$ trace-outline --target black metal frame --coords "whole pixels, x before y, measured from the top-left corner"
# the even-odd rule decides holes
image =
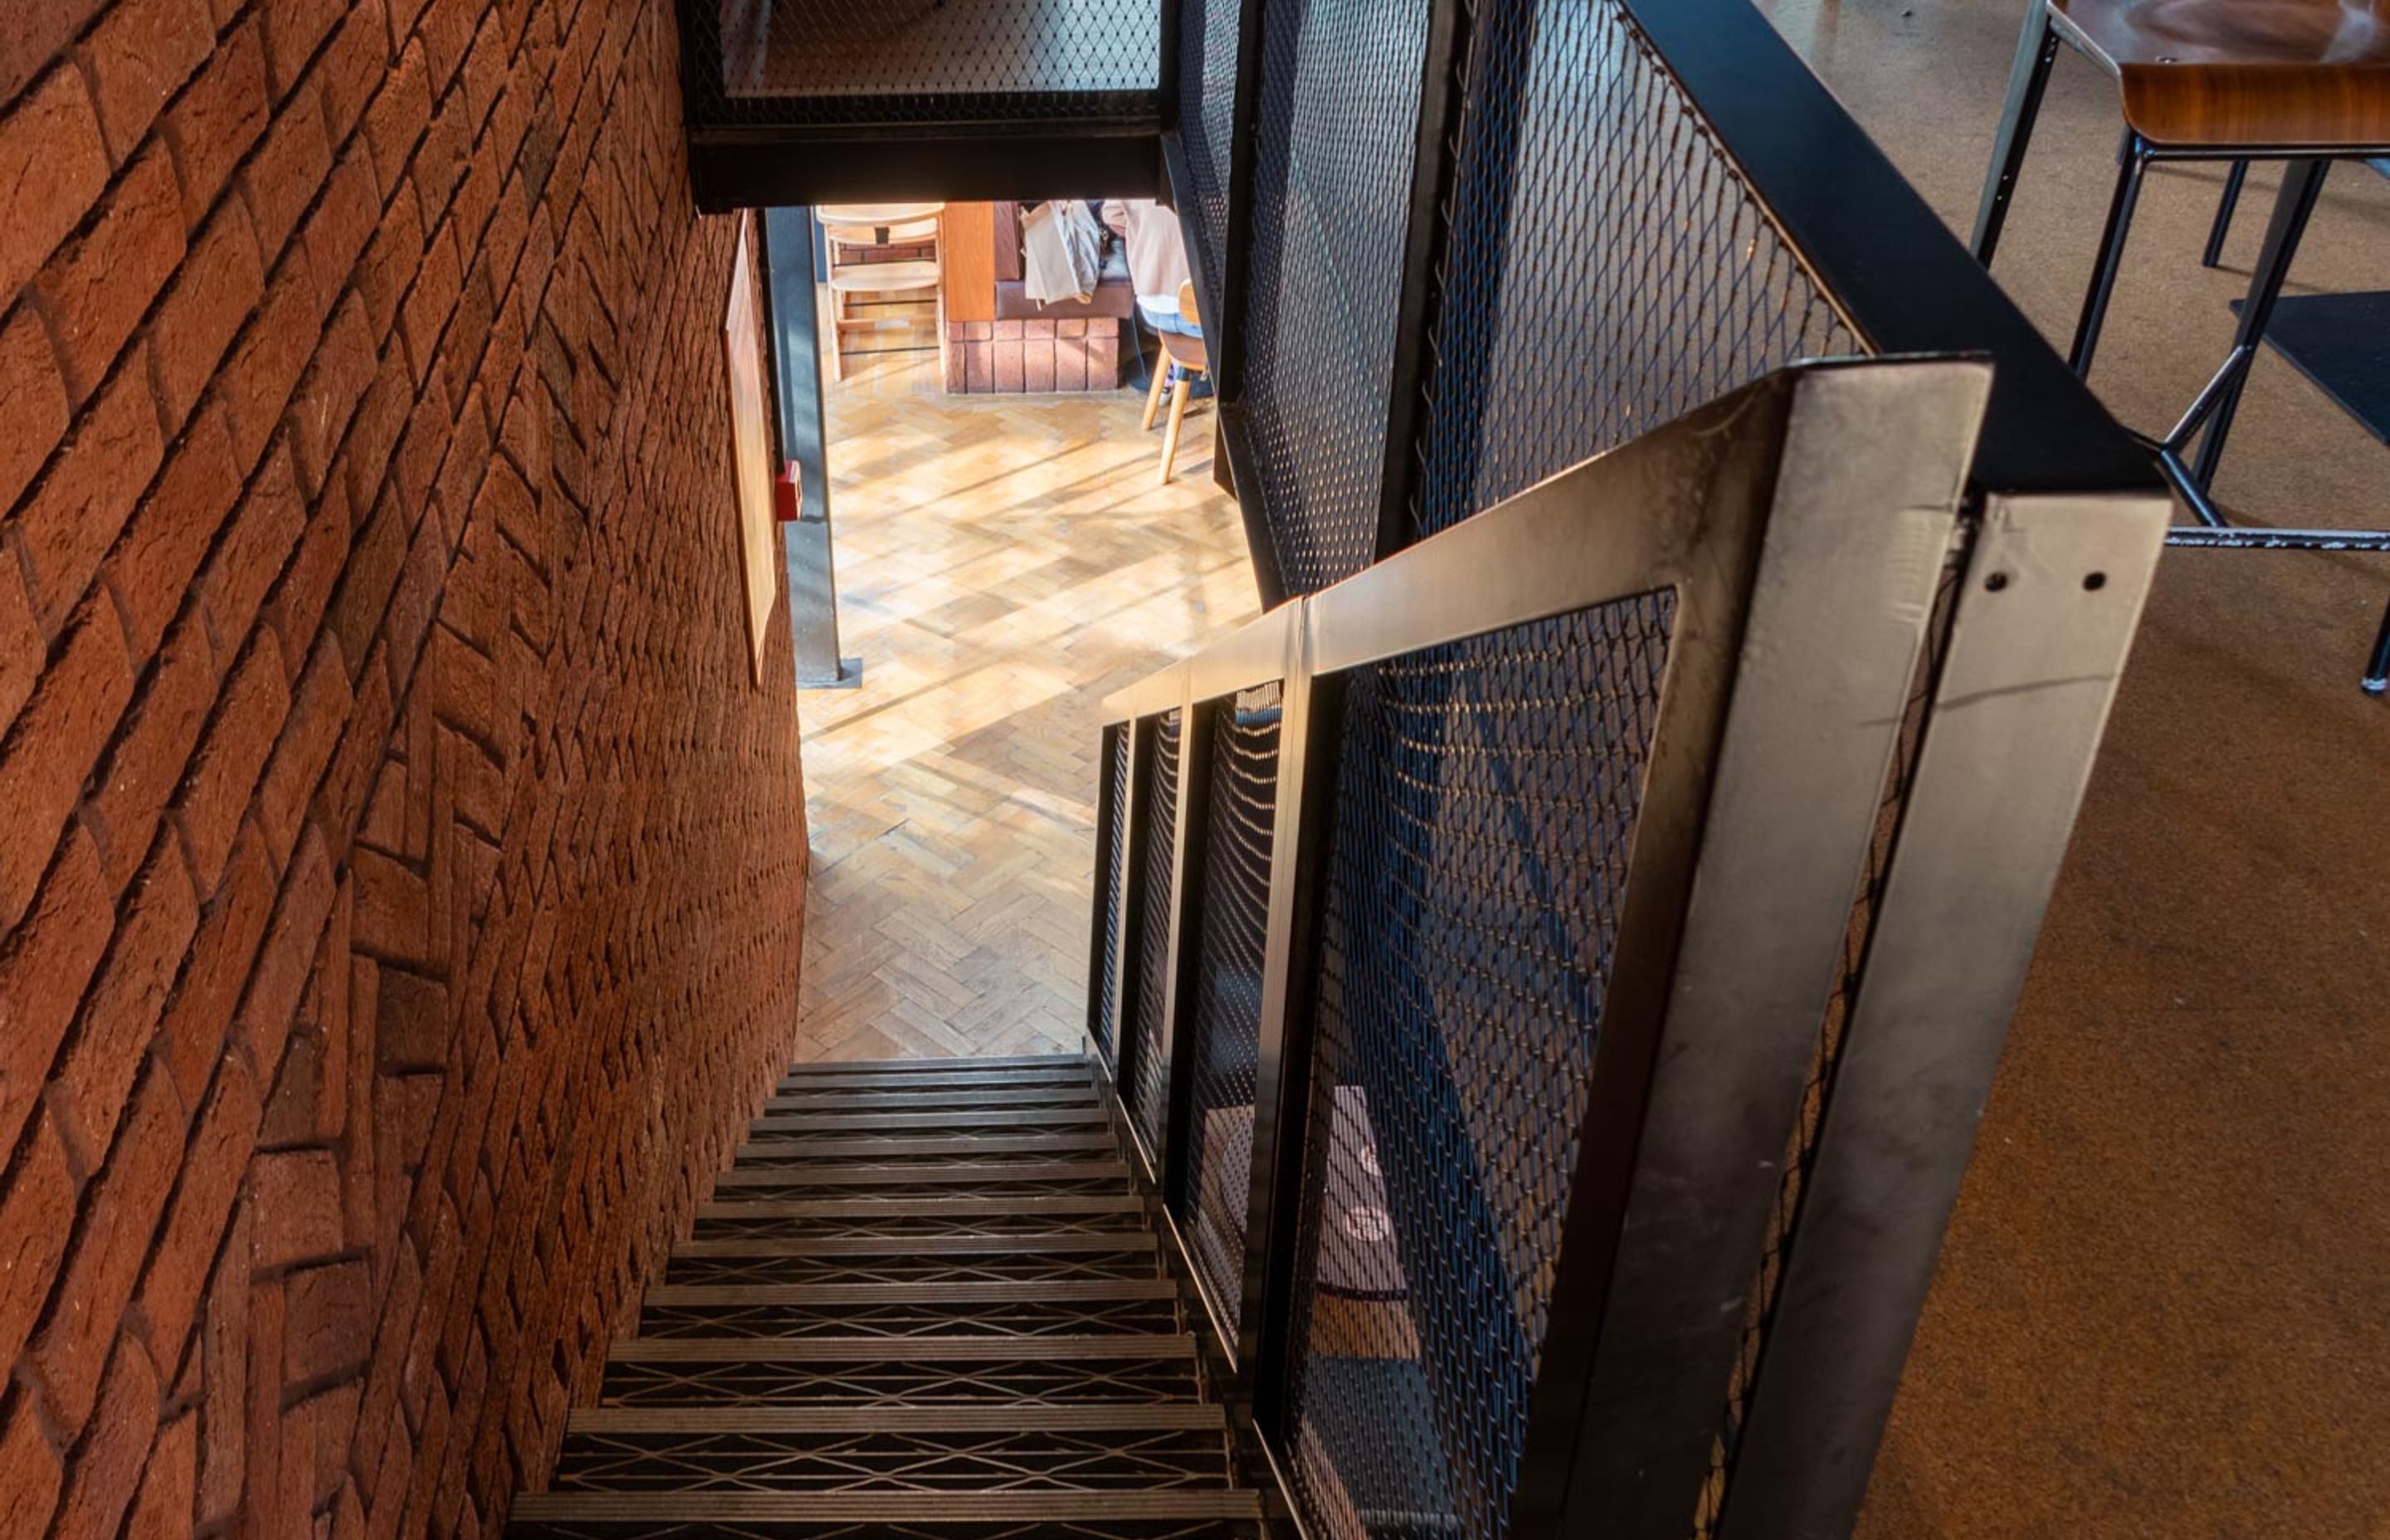
[[[1691,1522],[1741,1325],[1711,1302],[1738,1296],[1752,1274],[1844,930],[1966,481],[1990,372],[1965,363],[1900,361],[1788,370],[1295,603],[1107,701],[1108,731],[1204,709],[1251,685],[1284,681],[1242,1305],[1231,1337],[1183,1238],[1173,1231],[1271,1463],[1293,1501],[1285,1384],[1308,1140],[1325,1125],[1312,1031],[1326,861],[1334,838],[1344,677],[1361,664],[1659,585],[1677,589],[1678,614],[1587,1113],[1509,1534],[1683,1534]],[[2053,565],[2051,537],[1989,541],[2005,578],[1975,588],[1959,608],[2022,617],[1971,651],[2019,703],[2003,728],[2034,760],[2009,759],[2022,814],[1957,751],[1933,767],[1954,808],[1928,802],[1940,828],[1997,835],[1993,907],[1973,917],[1986,939],[1928,970],[1973,1026],[1967,1051],[1994,1059],[2154,558],[2165,505],[2146,494],[1995,499],[1997,521],[2065,530],[2085,545]],[[1854,1149],[1895,1128],[1934,1149],[1952,1186],[1909,1193],[1874,1334],[1894,1343],[1889,1363],[1767,1380],[1768,1447],[1806,1451],[1806,1422],[1830,1406],[1864,1477],[1972,1132],[1947,1099],[1920,1107],[1896,1084],[1845,1119]],[[1174,978],[1200,936],[1201,887],[1179,870]],[[1896,992],[1870,1033],[1894,1043],[1937,1041]],[[1863,1165],[1818,1176],[1826,1200],[1870,1214]],[[1200,851],[1205,800],[1189,774],[1177,802],[1177,848]],[[1967,873],[1937,864],[1899,892],[1929,913]],[[1154,1171],[1165,1179],[1184,1157],[1189,1129],[1181,1089]],[[1163,1034],[1183,1051],[1193,991],[1180,987]],[[1908,557],[1853,564],[1859,529]],[[2040,634],[2075,635],[2056,655],[2027,643]],[[2096,605],[2101,622],[2085,628],[2062,617]],[[1818,648],[1851,666],[1814,670]]]
[[[2121,264],[2140,188],[2150,165],[2160,162],[2229,162],[2225,186],[2202,258],[2203,265],[2217,266],[2253,160],[2281,160],[2286,170],[2241,311],[2232,348],[2173,428],[2161,437],[2137,434],[2196,522],[2172,531],[2169,544],[2193,548],[2390,551],[2390,532],[2245,528],[2233,526],[2211,491],[2246,381],[2332,160],[2380,157],[2390,145],[2300,145],[2170,146],[2156,144],[2127,125],[2118,149],[2119,171],[2067,360],[2077,375],[2088,377]],[[2075,25],[2046,0],[2031,0],[2026,11],[1999,129],[1979,204],[1971,250],[1989,269],[2061,45],[2097,57]],[[2390,605],[2359,681],[2368,694],[2390,694]]]

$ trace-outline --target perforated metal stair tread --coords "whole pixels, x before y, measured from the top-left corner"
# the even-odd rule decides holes
[[[1096,1181],[1127,1181],[1130,1172],[1124,1162],[1086,1161],[1082,1162],[1027,1162],[993,1166],[905,1166],[854,1165],[788,1170],[776,1168],[735,1169],[717,1177],[716,1187],[849,1187],[898,1185],[963,1186]]]
[[[795,1258],[904,1255],[953,1257],[1126,1251],[1150,1253],[1156,1238],[1142,1229],[1048,1235],[1031,1234],[982,1236],[968,1235],[907,1238],[854,1237],[784,1238],[762,1237],[688,1240],[672,1249],[675,1258],[777,1257]]]
[[[754,1120],[750,1127],[756,1132],[843,1134],[882,1129],[1014,1129],[1021,1128],[1049,1129],[1057,1125],[1101,1125],[1110,1120],[1101,1108],[1092,1103],[1082,1106],[1031,1109],[992,1108],[941,1111],[929,1110],[838,1113],[816,1112],[768,1113]]]
[[[700,1362],[711,1359],[759,1362],[839,1362],[888,1359],[925,1362],[997,1362],[1034,1356],[1042,1360],[1195,1359],[1196,1342],[1192,1335],[1118,1335],[1051,1336],[1030,1340],[1008,1338],[963,1338],[896,1339],[873,1337],[829,1338],[781,1341],[738,1338],[628,1339],[614,1342],[608,1360],[622,1363]]]
[[[764,1200],[712,1200],[699,1205],[699,1219],[798,1219],[819,1218],[987,1217],[1137,1213],[1142,1212],[1143,1201],[1134,1194],[1074,1195],[982,1198],[973,1197],[885,1199]]]
[[[744,1432],[765,1434],[837,1433],[858,1431],[895,1433],[1125,1429],[1217,1430],[1226,1428],[1226,1411],[1216,1404],[1187,1403],[1147,1406],[917,1406],[871,1409],[736,1406],[693,1407],[597,1407],[574,1409],[568,1416],[567,1433]]]
[[[765,1111],[801,1113],[837,1109],[854,1113],[907,1110],[959,1110],[1001,1107],[1071,1107],[1096,1109],[1098,1104],[1093,1086],[1084,1084],[970,1091],[938,1086],[920,1090],[874,1089],[860,1091],[807,1087],[783,1090],[766,1098]]]
[[[986,1524],[996,1521],[1073,1521],[1145,1519],[1211,1519],[1257,1521],[1263,1516],[1258,1495],[1248,1490],[1200,1490],[1151,1492],[910,1493],[862,1495],[692,1492],[654,1493],[614,1491],[525,1494],[517,1498],[516,1520],[533,1523],[563,1521],[720,1522]]]
[[[789,1077],[830,1080],[858,1075],[900,1074],[976,1074],[983,1072],[1025,1069],[1073,1069],[1084,1072],[1086,1061],[1079,1055],[1040,1054],[1036,1055],[974,1057],[970,1059],[859,1060],[791,1064],[786,1072]]]
[[[1094,1083],[1091,1070],[1074,1059],[1060,1068],[984,1072],[864,1073],[837,1076],[792,1073],[782,1076],[776,1088],[781,1092],[889,1089],[919,1093],[940,1088],[981,1090],[1040,1086],[1088,1086]]]
[[[931,1285],[826,1285],[660,1286],[649,1289],[644,1302],[652,1307],[761,1304],[818,1305],[923,1303],[965,1306],[977,1303],[1034,1303],[1043,1301],[1150,1301],[1176,1299],[1176,1285],[1166,1277],[1104,1282],[970,1283]]]
[[[960,1138],[950,1136],[918,1140],[893,1136],[846,1141],[767,1139],[748,1141],[736,1148],[737,1159],[743,1162],[756,1160],[830,1162],[844,1160],[874,1161],[905,1158],[931,1158],[940,1161],[1113,1151],[1116,1146],[1108,1133],[1068,1135],[1007,1135]]]

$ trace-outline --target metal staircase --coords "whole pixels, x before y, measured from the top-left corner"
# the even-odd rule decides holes
[[[637,1335],[611,1352],[598,1407],[573,1412],[549,1491],[520,1495],[507,1533],[516,1540],[1225,1540],[1261,1534],[1260,1495],[1239,1481],[1230,1422],[1213,1391],[1179,1294],[1086,1061],[1074,1057],[815,1065],[790,1071],[645,1303]]]

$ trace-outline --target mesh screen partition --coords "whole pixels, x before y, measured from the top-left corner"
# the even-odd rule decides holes
[[[1349,674],[1316,1021],[1313,1116],[1295,1258],[1297,1291],[1286,1391],[1298,1491],[1314,1533],[1347,1540],[1438,1534],[1488,1540],[1504,1534],[1607,986],[1624,876],[1675,613],[1674,591],[1663,591],[1399,657]]]
[[[1448,237],[1418,521],[1423,533],[1441,529],[1589,456],[1601,453],[1794,358],[1865,352],[1783,238],[1674,79],[1616,0],[1540,0],[1482,8],[1447,217]]]
[[[1244,388],[1256,468],[1280,571],[1291,593],[1311,592],[1360,570],[1374,556],[1394,327],[1428,6],[1423,0],[1265,0]]]
[[[1106,729],[1109,741],[1105,765],[1107,825],[1102,833],[1103,848],[1109,852],[1107,869],[1099,874],[1096,910],[1102,936],[1099,990],[1092,1018],[1096,1049],[1105,1062],[1117,1068],[1117,1007],[1122,943],[1118,899],[1126,875],[1126,834],[1131,732],[1124,726]]]
[[[1161,34],[1161,0],[682,0],[685,29],[700,55],[719,51],[719,92],[700,78],[695,115],[713,121],[791,123],[1055,122],[1151,116],[1156,103]]]
[[[1161,1159],[1167,1064],[1163,1036],[1169,958],[1182,714],[1175,709],[1159,718],[1154,725],[1152,761],[1141,816],[1145,829],[1134,1011],[1128,1023],[1133,1040],[1127,1046],[1131,1115],[1147,1149],[1157,1161]]]
[[[1190,1055],[1190,1113],[1186,1159],[1172,1173],[1171,1205],[1193,1251],[1193,1262],[1233,1331],[1240,1310],[1256,1089],[1257,1050],[1273,841],[1280,716],[1280,687],[1273,684],[1240,694],[1212,715],[1213,751],[1206,797],[1206,843]]]
[[[1190,185],[1181,203],[1182,221],[1198,244],[1201,267],[1215,286],[1227,282],[1225,254],[1241,0],[1181,0],[1178,100],[1178,125]]]

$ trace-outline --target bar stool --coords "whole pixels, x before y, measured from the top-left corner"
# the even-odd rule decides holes
[[[2063,44],[2090,59],[2118,83],[2124,121],[2118,176],[2068,357],[2079,376],[2089,373],[2146,170],[2155,161],[2230,161],[2226,198],[2203,261],[2213,264],[2250,160],[2282,160],[2286,171],[2229,355],[2165,438],[2143,438],[2200,525],[2178,531],[2175,545],[2317,549],[2390,549],[2390,535],[2350,531],[2234,529],[2208,495],[2242,389],[2332,160],[2390,153],[2390,0],[2030,0],[1971,243],[1979,262],[1991,263],[2059,46]],[[2363,684],[2372,694],[2390,689],[2390,613],[2386,613]]]

